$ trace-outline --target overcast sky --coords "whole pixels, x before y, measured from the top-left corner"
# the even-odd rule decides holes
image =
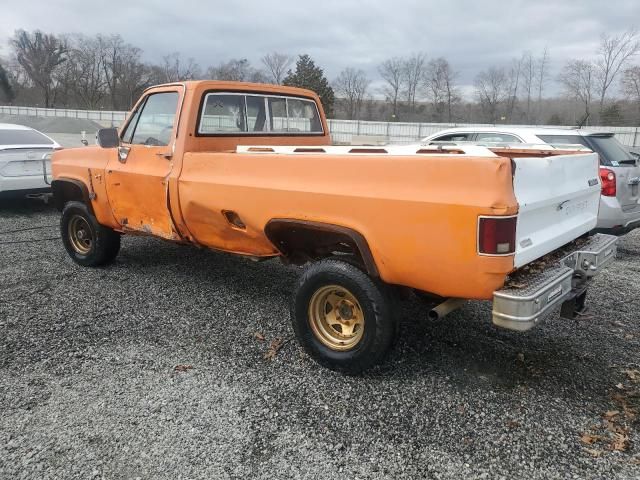
[[[160,61],[163,55],[175,51],[194,58],[203,67],[233,58],[247,58],[257,66],[262,55],[274,51],[292,54],[308,53],[332,80],[344,68],[350,66],[363,69],[375,81],[377,65],[387,58],[424,50],[429,57],[445,56],[460,74],[460,83],[471,85],[477,72],[492,65],[504,65],[527,49],[537,55],[548,45],[554,75],[566,59],[587,58],[595,54],[600,33],[616,34],[640,22],[640,0],[453,0],[447,1],[371,0],[367,1],[325,0],[313,2],[286,0],[205,1],[115,0],[93,2],[84,0],[3,0],[11,6],[0,14],[0,55],[6,56],[9,52],[6,42],[16,29],[39,29],[54,33],[77,32],[87,34],[118,33],[127,41],[143,49],[146,61]]]

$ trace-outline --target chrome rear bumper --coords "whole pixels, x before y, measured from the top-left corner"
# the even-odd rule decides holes
[[[494,292],[493,301],[493,324],[511,330],[522,331],[529,330],[558,306],[579,297],[581,305],[584,301],[584,295],[590,279],[615,258],[617,237],[604,234],[596,234],[566,253],[561,259],[535,273],[518,275],[518,284],[509,286]]]

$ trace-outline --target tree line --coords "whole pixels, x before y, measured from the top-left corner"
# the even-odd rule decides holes
[[[145,88],[152,85],[183,80],[210,79],[291,85],[314,90],[318,93],[329,116],[349,119],[462,123],[471,122],[526,124],[640,124],[640,66],[637,62],[640,45],[637,31],[629,30],[619,35],[602,34],[597,50],[588,58],[567,60],[555,76],[551,70],[550,53],[546,47],[541,53],[526,52],[503,65],[490,65],[476,75],[472,87],[461,85],[458,72],[445,57],[429,57],[423,52],[389,58],[377,65],[377,76],[372,79],[361,69],[346,67],[331,81],[309,55],[303,54],[296,57],[275,51],[264,55],[256,66],[244,58],[232,59],[203,68],[193,59],[176,52],[165,55],[159,63],[145,62],[142,49],[128,43],[119,35],[101,35],[89,36],[74,34],[56,35],[39,31],[17,30],[9,42],[10,55],[0,58],[0,102],[48,107],[125,110],[130,108]],[[548,86],[554,86],[555,95],[547,96]]]

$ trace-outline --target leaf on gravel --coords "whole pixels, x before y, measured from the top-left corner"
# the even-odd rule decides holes
[[[588,433],[584,432],[580,438],[581,442],[587,445],[591,445],[598,441],[602,438],[600,435],[596,435]]]
[[[621,413],[617,410],[610,410],[612,411],[607,411],[603,416],[606,420],[610,421],[615,417],[619,415]]]
[[[591,449],[588,448],[584,450],[589,453],[592,457],[599,457],[605,452],[601,451],[603,450]]]
[[[632,458],[630,461],[631,464],[636,465],[640,465],[640,456],[639,456]]]
[[[524,353],[521,352],[517,354],[517,360],[520,362],[524,362],[525,360],[525,358]]]
[[[615,386],[620,390],[625,390],[625,388],[624,384],[620,383],[619,383]]]
[[[610,445],[610,448],[615,451],[625,451],[629,448],[630,444],[630,440],[628,435],[626,435],[619,433],[615,433],[612,441]]]
[[[635,383],[639,383],[640,381],[640,370],[636,369],[630,369],[628,370],[624,370],[624,372],[631,381]]]
[[[633,339],[634,337],[634,335],[632,334],[625,334],[624,339],[629,340]]]
[[[263,334],[259,332],[255,332],[254,334],[254,338],[259,341],[265,341],[265,338]]]
[[[176,365],[174,369],[177,372],[186,372],[194,368],[192,365],[180,364],[178,365]]]
[[[511,429],[515,429],[521,426],[521,425],[518,421],[512,420],[510,420],[506,422],[506,424],[507,428]]]
[[[639,412],[630,404],[630,398],[621,393],[617,392],[611,395],[612,401],[618,406],[622,408],[624,414],[627,419],[634,420]]]
[[[281,337],[277,337],[273,339],[267,352],[265,353],[264,358],[268,360],[273,360],[276,356],[279,350],[281,349],[285,342]]]
[[[591,445],[602,439],[602,436],[588,433],[584,432],[586,433],[583,433],[580,439],[582,443],[587,445]]]

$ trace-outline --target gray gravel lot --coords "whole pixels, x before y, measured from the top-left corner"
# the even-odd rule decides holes
[[[386,364],[361,377],[346,377],[321,368],[302,353],[292,336],[288,315],[289,298],[299,270],[273,261],[259,263],[139,237],[126,237],[117,263],[105,269],[82,269],[71,262],[58,239],[41,240],[58,236],[58,212],[36,201],[0,203],[0,382],[0,478],[270,478],[541,478],[640,478],[640,423],[633,416],[640,406],[636,369],[640,369],[640,231],[622,238],[618,262],[597,279],[590,292],[591,315],[578,321],[552,320],[528,333],[517,334],[492,327],[488,303],[469,304],[438,323],[429,323],[418,299],[401,303],[402,336]],[[271,341],[279,337],[286,341],[273,360],[264,358]],[[626,451],[609,450],[617,437]],[[39,226],[47,228],[10,233],[6,231]]]

